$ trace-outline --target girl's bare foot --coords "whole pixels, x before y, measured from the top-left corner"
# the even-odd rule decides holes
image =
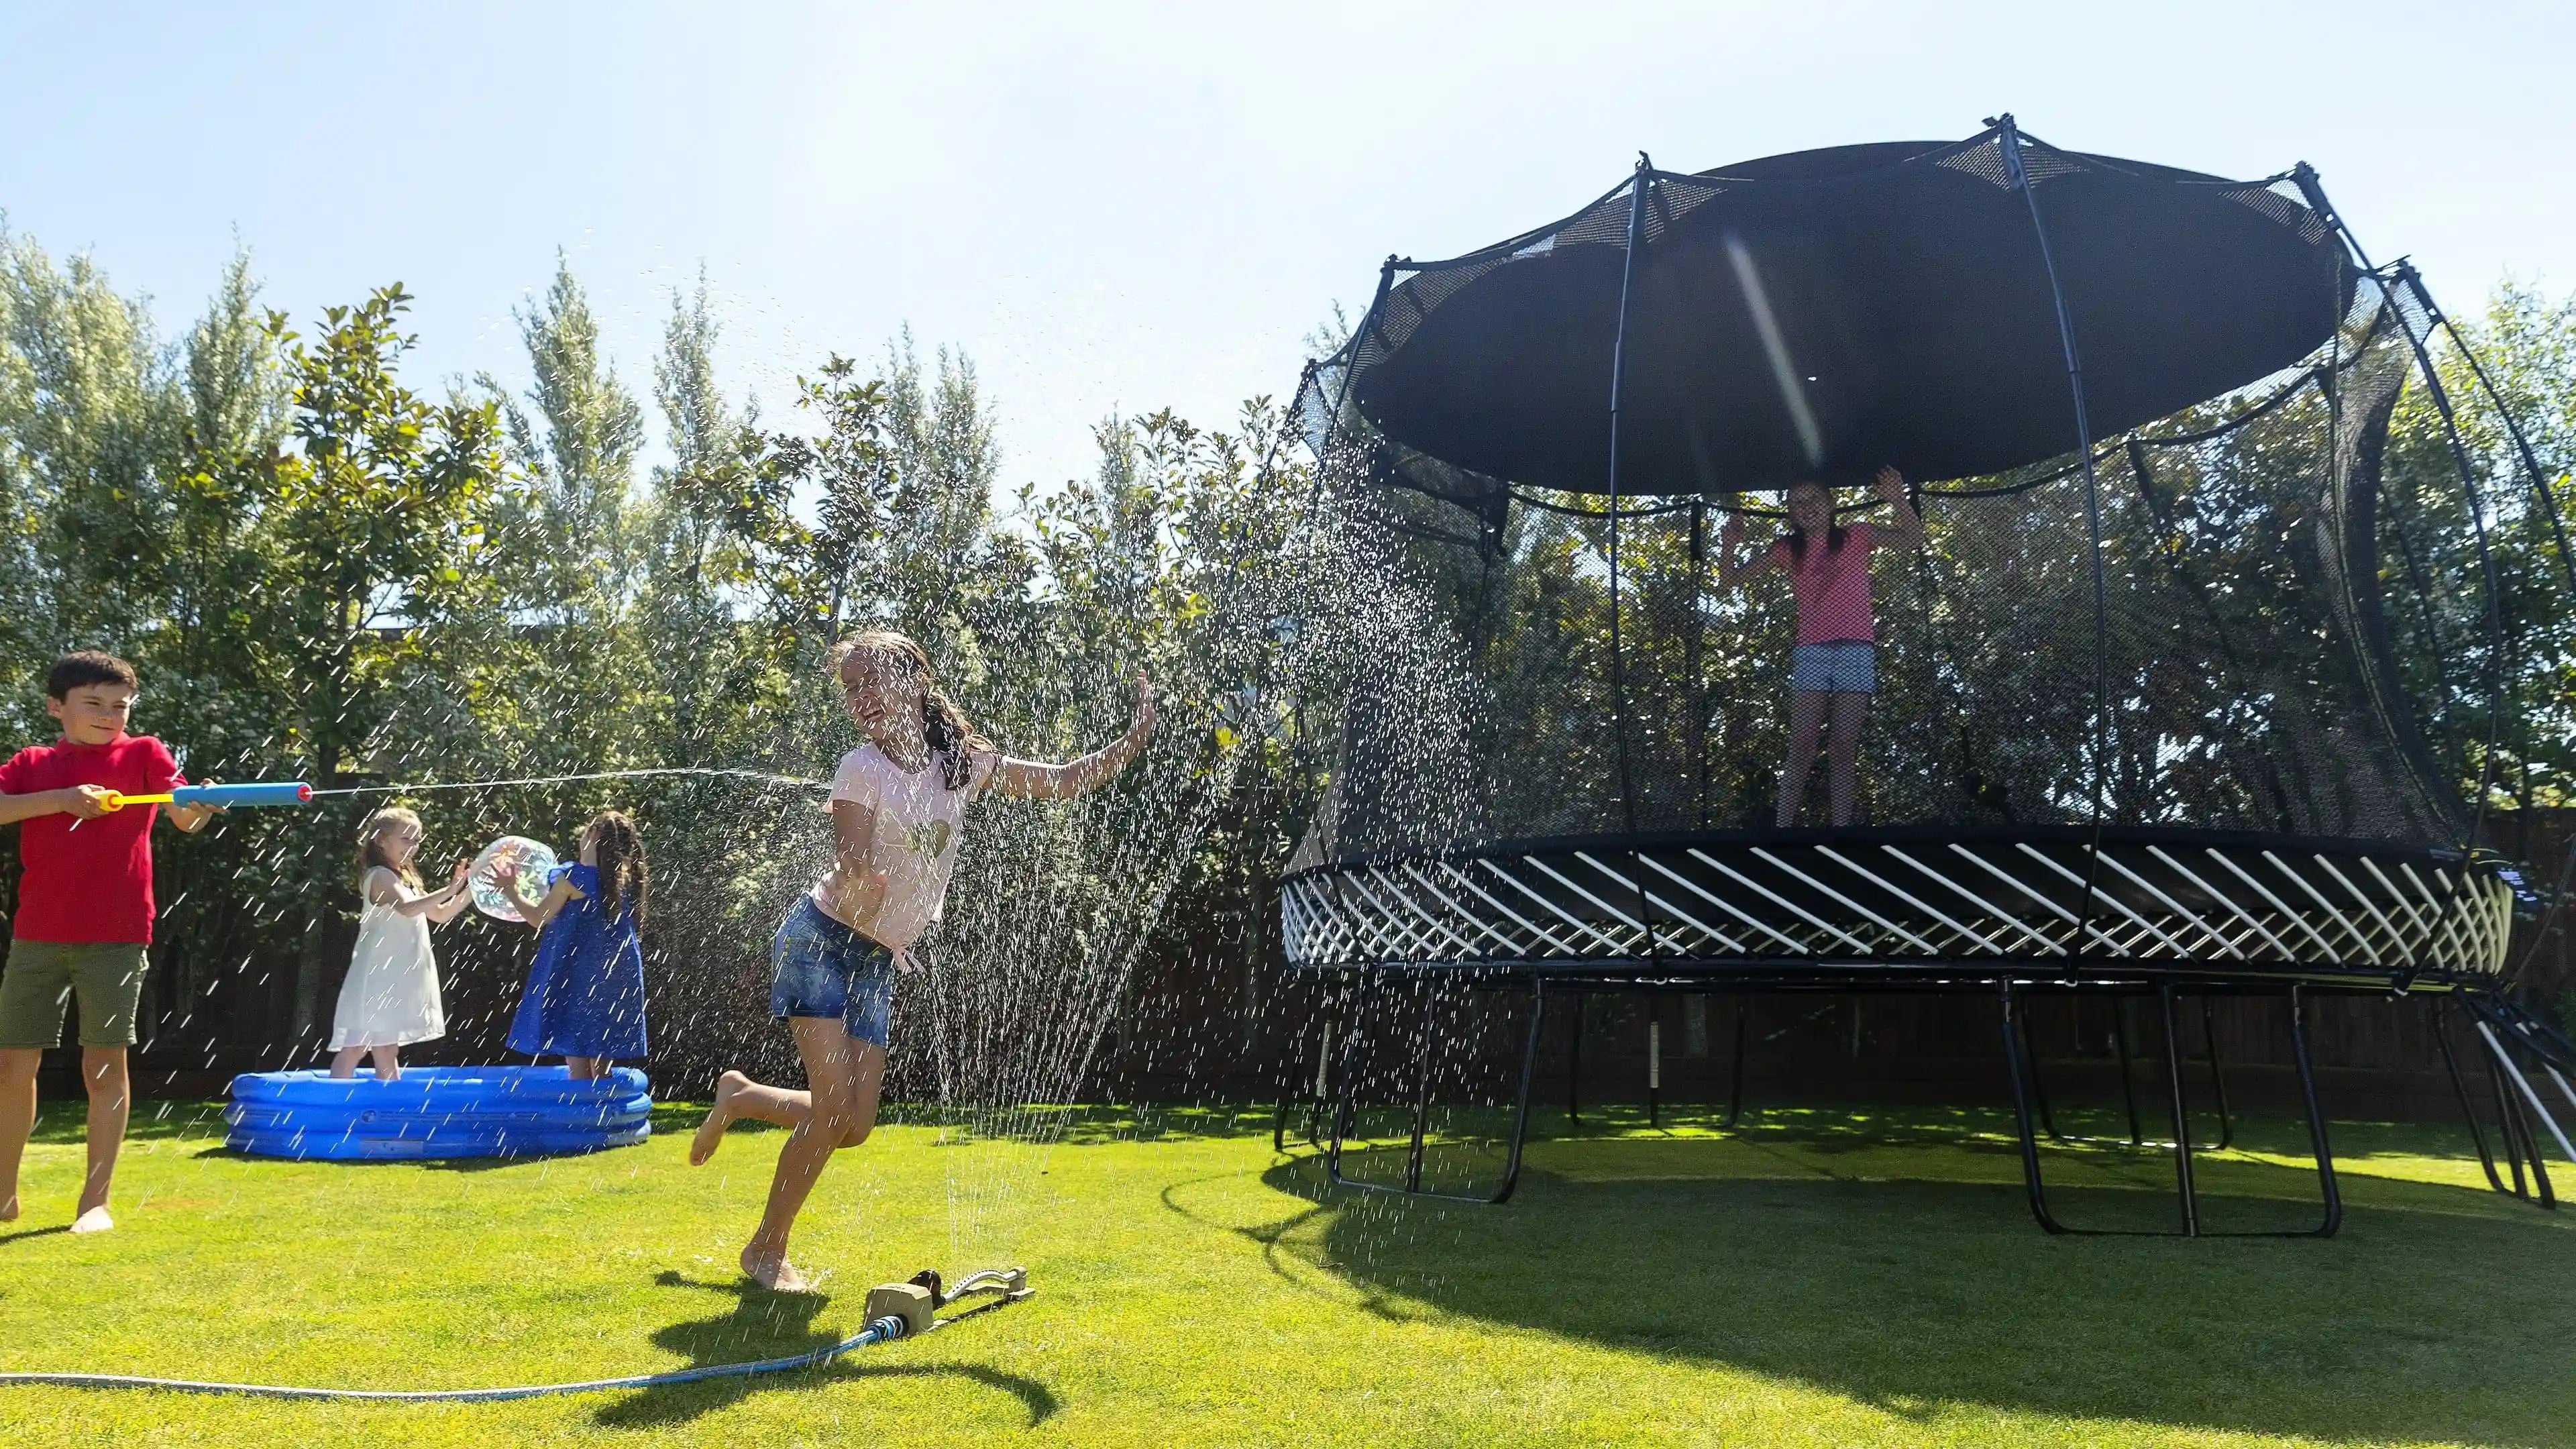
[[[732,1106],[734,1097],[751,1082],[742,1072],[729,1070],[721,1075],[717,1084],[714,1103],[707,1117],[696,1131],[688,1154],[691,1166],[703,1165],[716,1153],[723,1135],[733,1118]]]
[[[768,1250],[755,1243],[743,1249],[739,1262],[743,1272],[756,1284],[771,1291],[797,1293],[810,1292],[812,1286],[802,1274],[788,1262],[783,1250]]]
[[[21,1215],[17,1196],[13,1194],[4,1199],[0,1199],[0,1223],[15,1221]]]

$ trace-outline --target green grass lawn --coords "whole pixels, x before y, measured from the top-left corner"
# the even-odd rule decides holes
[[[1765,1112],[1734,1135],[1620,1119],[1535,1147],[1520,1196],[1507,1208],[1451,1207],[1322,1190],[1312,1161],[1274,1157],[1265,1124],[1194,1113],[1092,1114],[1051,1153],[1007,1144],[940,1145],[927,1127],[893,1127],[834,1167],[809,1212],[799,1260],[833,1274],[816,1296],[751,1291],[731,1271],[781,1136],[739,1128],[710,1168],[685,1166],[685,1111],[664,1113],[649,1145],[588,1158],[482,1166],[285,1164],[225,1154],[207,1108],[178,1108],[139,1126],[120,1178],[114,1234],[65,1235],[80,1165],[77,1112],[54,1106],[31,1153],[26,1218],[0,1231],[0,1366],[391,1388],[566,1380],[798,1352],[854,1332],[866,1286],[915,1272],[1026,1262],[1040,1296],[923,1339],[860,1351],[825,1371],[490,1406],[327,1405],[27,1388],[0,1389],[0,1444],[1045,1444],[1228,1445],[2576,1443],[2576,1234],[2564,1220],[2485,1192],[2459,1130],[2339,1125],[2348,1221],[2335,1241],[2048,1239],[2030,1223],[1998,1114]],[[2202,1162],[2212,1226],[2292,1224],[2314,1210],[2295,1126],[2249,1123],[2245,1150]],[[2069,1219],[2165,1226],[2168,1161],[2157,1154],[2057,1149],[2049,1166]]]

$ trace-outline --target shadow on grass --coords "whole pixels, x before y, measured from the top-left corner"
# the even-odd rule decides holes
[[[2334,1241],[2048,1238],[2028,1218],[2011,1145],[1994,1139],[1921,1145],[1939,1123],[1893,1122],[1813,1135],[1758,1130],[1740,1137],[1582,1139],[1536,1143],[1519,1194],[1507,1208],[1460,1207],[1324,1190],[1321,1166],[1307,1156],[1271,1168],[1266,1183],[1317,1203],[1276,1223],[1233,1229],[1258,1242],[1282,1277],[1336,1278],[1362,1293],[1366,1310],[1396,1319],[1456,1315],[1538,1329],[1614,1349],[1721,1364],[1805,1383],[1909,1417],[1929,1417],[1948,1404],[2336,1439],[2565,1443],[2576,1405],[2563,1347],[2576,1333],[2576,1235],[2554,1218],[2476,1190],[2347,1174],[2345,1231]],[[2093,1226],[2171,1227],[2169,1156],[2051,1149],[2052,1197],[2063,1217]],[[2231,1156],[2203,1162],[2204,1209],[2215,1227],[2281,1227],[2313,1222],[2315,1174]],[[1399,1179],[1401,1152],[1346,1155],[1345,1171]],[[2251,1138],[2292,1137],[2293,1124],[2249,1124]]]
[[[70,1233],[70,1224],[57,1224],[52,1226],[20,1229],[12,1231],[0,1231],[0,1246],[5,1246],[22,1240]]]
[[[1052,1389],[1037,1380],[973,1365],[875,1364],[843,1357],[821,1367],[645,1388],[594,1413],[594,1422],[613,1428],[655,1427],[687,1422],[760,1393],[810,1388],[825,1381],[856,1379],[960,1378],[1012,1395],[1025,1407],[1031,1428],[1053,1415],[1061,1405]],[[713,1283],[666,1270],[655,1277],[656,1284],[735,1299],[730,1310],[713,1317],[673,1324],[652,1334],[654,1344],[689,1358],[688,1368],[762,1360],[814,1352],[839,1343],[846,1334],[818,1329],[814,1322],[832,1299],[820,1293],[794,1294],[771,1292],[742,1279]]]

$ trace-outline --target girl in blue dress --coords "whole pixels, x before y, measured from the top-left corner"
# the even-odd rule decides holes
[[[543,899],[531,907],[520,900],[513,869],[505,865],[493,872],[504,899],[540,934],[536,958],[506,1041],[511,1050],[530,1055],[562,1055],[572,1078],[580,1081],[604,1076],[617,1059],[640,1059],[646,1054],[645,989],[639,931],[646,895],[646,863],[638,829],[628,816],[612,810],[598,815],[583,832],[576,861],[551,871]]]

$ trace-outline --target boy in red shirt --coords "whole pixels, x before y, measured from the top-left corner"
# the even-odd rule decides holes
[[[140,804],[110,813],[108,797],[164,792],[184,781],[169,751],[154,737],[128,735],[125,727],[138,691],[135,671],[124,660],[86,650],[60,658],[49,670],[47,710],[64,728],[60,742],[23,749],[0,766],[0,825],[19,822],[23,873],[6,966],[0,970],[0,1223],[18,1217],[17,1175],[36,1112],[36,1072],[44,1049],[59,1045],[67,1003],[78,997],[83,1076],[88,1095],[86,1176],[72,1232],[96,1232],[114,1226],[105,1206],[131,1103],[125,1050],[136,1041],[136,1018],[155,910],[149,833],[160,807]],[[211,807],[171,807],[172,825],[194,833],[215,813]]]

